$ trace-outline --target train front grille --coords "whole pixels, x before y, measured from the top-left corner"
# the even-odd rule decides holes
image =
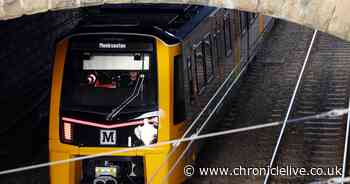
[[[82,173],[82,179],[81,184],[129,184],[127,183],[134,184],[144,184],[144,163],[142,157],[118,157],[111,156],[107,157],[104,157],[92,159],[84,160],[82,163],[83,170]]]

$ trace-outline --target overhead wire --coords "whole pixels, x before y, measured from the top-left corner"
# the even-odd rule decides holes
[[[350,183],[350,177],[334,177],[326,180],[318,181],[314,181],[307,184],[335,184]]]
[[[349,137],[350,123],[350,113],[348,113],[347,120],[346,131],[344,147],[343,159],[342,172],[342,177],[341,177],[342,179],[341,184],[344,184],[345,177],[346,171],[347,160],[348,148]],[[348,100],[348,108],[350,111],[350,97]]]
[[[114,150],[91,155],[77,157],[69,159],[53,161],[44,163],[20,167],[12,169],[4,170],[0,171],[0,175],[2,175],[21,172],[36,169],[63,164],[90,159],[91,159],[123,153],[135,151],[142,149],[157,147],[172,144],[186,142],[194,140],[198,140],[210,138],[227,135],[239,133],[277,126],[284,124],[282,121],[277,121],[275,122],[261,124],[239,128],[216,132],[199,135],[192,135],[187,137],[183,139],[176,139],[157,143],[146,146],[141,146],[129,148],[121,149]],[[300,118],[289,120],[288,119],[287,123],[297,124],[304,121],[309,120],[323,118],[330,118],[339,117],[344,115],[350,112],[348,109],[335,109],[330,111],[310,116],[307,116]]]
[[[286,123],[289,118],[292,108],[294,104],[295,99],[300,86],[302,77],[309,59],[314,43],[318,32],[318,30],[315,30],[310,43],[303,65],[301,70],[295,87],[293,92],[292,97],[290,101],[286,115],[281,129],[280,132],[272,157],[269,164],[269,167],[272,168],[275,162],[276,157],[279,150],[280,145],[286,129],[287,123]],[[269,180],[270,174],[271,173],[267,173],[264,179],[264,184],[267,184]]]
[[[199,113],[196,117],[191,123],[186,130],[182,136],[180,140],[184,138],[193,130],[194,126],[198,123],[200,119],[204,114],[217,97],[222,89],[228,82],[230,78],[234,75],[235,71],[235,69],[230,72],[230,73],[215,92],[208,102]],[[156,170],[153,173],[150,178],[147,182],[149,184],[153,181],[155,177],[159,172],[167,163],[167,162],[175,152],[181,142],[177,142],[179,143],[175,143],[170,151],[163,160],[163,161],[160,166],[158,166]]]
[[[222,104],[224,100],[231,90],[235,84],[237,84],[238,81],[241,75],[245,72],[247,65],[245,65],[245,66],[240,72],[235,79],[230,85],[228,89],[225,91],[224,95],[220,98],[219,102],[215,105],[214,109],[211,111],[209,115],[197,131],[194,135],[194,136],[198,136],[202,131],[205,127],[206,125],[212,117],[216,112],[217,110]],[[162,184],[166,182],[166,181],[175,169],[187,152],[191,146],[193,144],[194,140],[191,140],[186,146],[186,147],[184,150],[176,160],[170,169],[167,174],[162,180]]]
[[[275,149],[274,154],[277,153],[280,142],[283,135],[283,131],[287,124],[294,124],[314,119],[339,117],[348,114],[347,130],[346,135],[344,153],[344,159],[346,162],[347,147],[349,131],[350,111],[350,98],[349,101],[349,109],[336,109],[315,115],[292,119],[289,120],[289,115],[297,92],[299,87],[302,75],[305,69],[306,63],[310,55],[313,44],[317,34],[317,30],[315,30],[307,55],[304,62],[302,70],[299,76],[297,84],[295,89],[284,121],[279,121],[268,123],[239,128],[199,135],[202,130],[220,105],[225,97],[230,91],[237,81],[238,77],[232,82],[229,88],[222,97],[211,112],[198,131],[192,135],[188,136],[191,130],[209,107],[212,101],[214,100],[221,90],[232,76],[234,71],[232,71],[209,101],[189,127],[180,139],[169,140],[146,146],[141,146],[130,148],[115,150],[92,155],[78,157],[64,160],[60,160],[27,166],[11,169],[0,171],[0,175],[15,173],[35,169],[78,161],[116,154],[134,151],[147,148],[151,148],[171,144],[175,145],[174,146],[167,156],[169,158],[175,151],[177,146],[181,143],[186,142],[190,142],[169,171],[166,177],[163,178],[163,183],[168,178],[191,145],[194,141],[204,139],[227,135],[266,128],[282,125],[281,133]],[[343,174],[342,177],[337,177],[331,178],[325,181],[313,182],[309,184],[331,184],[350,183],[350,177],[347,177]],[[273,156],[270,163],[270,168],[273,161],[275,156]],[[130,97],[134,98],[138,97],[131,95],[128,99],[132,101]],[[268,177],[267,175],[264,182],[268,182]],[[243,69],[239,74],[239,77],[244,71]],[[137,91],[140,92],[141,84]],[[343,165],[343,172],[344,174],[344,163]],[[154,174],[151,178],[154,178]],[[136,85],[134,91],[136,90]]]

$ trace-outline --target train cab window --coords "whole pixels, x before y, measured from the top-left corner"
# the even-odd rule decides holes
[[[100,53],[77,51],[73,50],[69,55],[67,62],[66,60],[62,91],[62,104],[63,108],[69,111],[71,109],[79,109],[79,111],[87,111],[103,113],[108,113],[121,104],[125,103],[127,99],[133,98],[133,100],[127,102],[127,106],[121,110],[121,113],[128,113],[132,111],[138,111],[150,108],[153,109],[157,106],[156,93],[157,95],[157,85],[155,62],[152,62],[152,55],[149,53]]]
[[[211,35],[210,34],[206,36],[204,40],[204,52],[205,56],[206,70],[206,76],[209,83],[214,76],[214,66],[213,55],[211,39]]]
[[[194,48],[195,67],[196,77],[196,81],[197,93],[200,94],[203,90],[205,86],[206,82],[205,60],[203,50],[203,44],[201,43]]]
[[[182,57],[183,56],[179,55],[174,57],[174,97],[173,116],[173,121],[175,125],[184,121],[186,117],[185,103],[184,86],[184,82]]]
[[[224,40],[225,50],[226,56],[230,56],[232,52],[232,39],[231,34],[232,36],[231,20],[229,15],[231,14],[226,14],[224,17]]]

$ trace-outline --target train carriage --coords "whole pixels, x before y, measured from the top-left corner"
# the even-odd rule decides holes
[[[106,5],[86,9],[87,15],[76,29],[70,34],[57,42],[51,89],[49,144],[50,161],[74,158],[158,143],[164,141],[180,138],[195,119],[199,119],[189,135],[194,133],[207,122],[208,117],[219,120],[218,116],[211,117],[210,112],[227,90],[232,82],[239,79],[245,67],[254,56],[263,38],[270,29],[274,20],[260,15],[219,8],[192,5],[123,4],[119,5]],[[187,144],[181,144],[169,160],[164,161],[173,145],[167,145],[114,154],[50,167],[51,184],[72,183],[94,184],[133,183],[147,183],[152,179],[152,183],[161,183],[174,162]],[[183,167],[185,163],[194,162],[196,149],[192,149],[170,177],[166,179],[166,183],[184,183]],[[163,161],[165,165],[158,171]]]

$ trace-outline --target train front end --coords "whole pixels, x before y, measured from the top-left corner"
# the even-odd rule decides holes
[[[170,166],[168,161],[157,173],[158,168],[162,163],[170,149],[170,145],[134,150],[126,152],[121,151],[130,148],[152,144],[162,141],[168,140],[181,134],[180,128],[172,127],[171,118],[172,107],[171,84],[172,64],[174,56],[179,54],[180,49],[178,46],[170,47],[161,40],[152,36],[125,34],[80,34],[64,39],[57,44],[51,91],[49,146],[50,161],[56,161],[91,156],[87,159],[50,166],[50,179],[52,184],[71,184],[75,183],[88,184],[138,184],[145,183],[152,178],[152,183],[161,183]],[[164,183],[178,183],[170,180],[182,181],[176,173]],[[94,157],[95,154],[108,153],[104,156]]]

